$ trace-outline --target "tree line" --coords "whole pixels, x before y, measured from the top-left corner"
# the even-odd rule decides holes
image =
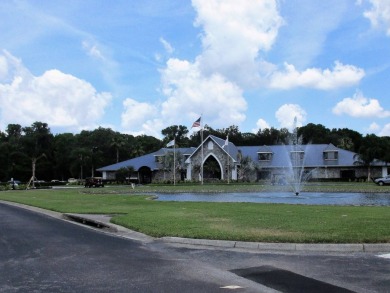
[[[98,168],[143,155],[156,151],[174,139],[178,147],[197,147],[201,141],[201,131],[189,135],[189,129],[182,125],[173,125],[162,130],[162,139],[146,135],[135,136],[118,132],[108,128],[100,127],[94,130],[82,130],[79,134],[69,133],[52,134],[48,124],[41,122],[35,122],[30,126],[22,126],[18,124],[9,124],[4,131],[0,131],[0,181],[7,181],[12,178],[23,181],[28,181],[33,175],[40,180],[66,180],[70,178],[83,178],[100,175],[94,171]],[[298,136],[302,137],[302,144],[327,144],[331,143],[338,147],[358,153],[360,164],[369,165],[374,158],[390,162],[390,137],[379,137],[373,134],[363,135],[347,128],[339,129],[329,129],[322,125],[310,123],[297,129]],[[204,126],[203,137],[214,135],[223,139],[228,136],[230,142],[238,146],[254,146],[284,144],[288,144],[292,134],[285,128],[278,129],[274,128],[259,129],[257,133],[241,132],[237,126],[233,125],[227,128],[214,129],[208,126]]]

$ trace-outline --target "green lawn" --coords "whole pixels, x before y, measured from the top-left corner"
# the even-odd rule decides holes
[[[153,201],[148,193],[159,192],[193,192],[208,191],[212,192],[263,191],[265,187],[257,185],[235,185],[206,185],[163,186],[151,185],[133,190],[128,187],[109,187],[98,189],[83,189],[21,190],[0,192],[0,199],[17,202],[65,213],[81,213],[110,214],[114,216],[112,222],[155,237],[169,236],[246,241],[272,242],[321,243],[390,243],[390,207],[319,206],[276,204],[244,203],[163,202]],[[314,187],[321,189],[333,187],[333,191],[340,190],[355,192],[359,190],[367,192],[376,190],[376,186],[372,184],[362,184],[354,189],[355,184],[337,184],[333,186]],[[382,187],[379,191],[390,193],[390,187]],[[147,195],[136,195],[140,192]]]

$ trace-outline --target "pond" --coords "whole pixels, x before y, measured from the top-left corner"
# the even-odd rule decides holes
[[[296,196],[295,194],[287,192],[272,192],[268,193],[188,193],[166,194],[162,193],[156,194],[158,197],[157,201],[179,201],[202,202],[241,202],[264,203],[304,204],[309,205],[343,205],[366,206],[390,206],[390,193],[319,193],[303,192]]]

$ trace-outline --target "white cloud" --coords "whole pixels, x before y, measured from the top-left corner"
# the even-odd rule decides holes
[[[85,40],[82,42],[82,46],[86,53],[90,56],[99,60],[106,62],[108,60],[104,56],[101,51],[98,47],[97,44],[93,44]]]
[[[280,128],[286,128],[290,130],[292,130],[295,126],[299,127],[303,125],[306,120],[306,118],[307,114],[305,110],[298,105],[296,104],[286,104],[284,105],[283,105],[276,111],[275,116],[279,122],[280,124]],[[296,117],[296,125],[294,125],[294,121]]]
[[[264,129],[271,128],[270,126],[264,119],[260,118],[256,123],[256,128],[251,130],[253,133],[257,133],[259,129],[263,130]]]
[[[376,132],[380,129],[380,125],[376,124],[378,123],[372,122],[374,123],[371,123],[368,129],[368,131],[372,133],[373,132],[375,133]]]
[[[144,123],[151,117],[156,117],[159,112],[157,107],[151,104],[147,103],[141,103],[129,98],[123,101],[123,105],[124,111],[122,114],[122,127],[126,129],[130,129],[134,131],[138,131],[143,128]]]
[[[352,98],[348,97],[344,99],[335,106],[332,110],[333,114],[339,115],[346,114],[346,115],[358,118],[383,118],[390,117],[390,111],[384,110],[380,105],[378,99],[369,99],[363,96],[362,92],[356,92]]]
[[[165,50],[168,54],[172,54],[174,51],[174,49],[170,43],[164,39],[165,38],[160,37],[160,42],[163,46]]]
[[[226,80],[223,76],[217,74],[207,77],[202,75],[197,65],[186,61],[175,59],[170,59],[167,63],[167,68],[162,71],[163,92],[168,98],[162,105],[162,116],[165,121],[183,120],[183,114],[186,114],[188,119],[193,119],[203,113],[205,123],[213,126],[211,127],[225,127],[227,123],[234,124],[240,124],[245,118],[244,113],[247,107],[246,102],[242,95],[242,90],[235,84]]]
[[[111,99],[111,95],[107,93],[97,93],[94,87],[90,84],[71,75],[63,73],[58,70],[49,70],[40,76],[33,76],[23,64],[22,61],[17,59],[7,52],[3,52],[2,59],[6,61],[7,70],[5,75],[0,82],[0,100],[1,122],[3,124],[16,123],[24,125],[38,121],[45,122],[54,127],[64,127],[70,130],[78,130],[95,126],[98,121],[104,114],[105,110]],[[0,65],[3,69],[4,73],[4,65]]]
[[[336,60],[333,70],[328,69],[322,70],[318,68],[310,68],[300,72],[292,65],[285,63],[285,67],[284,71],[277,71],[271,74],[269,85],[272,88],[285,89],[290,89],[296,87],[304,87],[325,90],[335,89],[341,87],[348,87],[357,84],[364,77],[365,73],[363,69],[350,65],[344,65]]]
[[[203,27],[203,32],[201,36],[203,51],[198,60],[202,72],[206,74],[212,74],[216,72],[225,76],[241,86],[253,84],[257,81],[259,65],[256,60],[258,56],[259,51],[269,51],[277,37],[279,27],[283,24],[283,20],[279,14],[277,2],[273,0],[266,0],[262,1],[252,0],[239,1],[233,0],[211,0],[207,1],[197,0],[193,0],[192,3],[197,13],[197,17],[194,25]]]
[[[388,125],[387,123],[379,133],[380,136],[390,136],[390,122]]]
[[[390,36],[390,1],[386,0],[369,0],[372,6],[370,10],[364,12],[364,16],[369,19],[373,27],[385,30],[387,35]]]
[[[5,79],[8,74],[8,63],[5,57],[0,55],[0,81],[4,79]]]
[[[204,122],[215,127],[225,127],[232,124],[238,125],[246,119],[245,112],[247,108],[247,104],[243,94],[243,87],[254,84],[259,81],[259,72],[261,61],[257,60],[259,51],[266,51],[270,49],[275,41],[279,27],[284,23],[278,12],[277,2],[273,0],[258,1],[254,0],[237,1],[233,0],[213,0],[207,1],[193,0],[192,4],[197,13],[195,25],[203,28],[201,36],[203,51],[196,57],[194,62],[172,58],[167,61],[165,69],[161,70],[162,92],[168,99],[162,103],[161,112],[162,118],[168,125],[178,120],[183,120],[183,113],[187,114],[184,119],[191,123],[202,113]]]

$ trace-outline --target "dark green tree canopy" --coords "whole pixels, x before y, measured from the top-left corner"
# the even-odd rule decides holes
[[[26,181],[31,177],[31,160],[45,154],[45,158],[36,161],[36,175],[38,179],[49,180],[56,179],[65,180],[71,177],[80,178],[91,176],[92,167],[97,168],[113,164],[159,150],[172,140],[175,139],[177,147],[184,147],[199,146],[201,139],[201,131],[196,131],[188,138],[189,131],[185,125],[173,125],[162,130],[162,139],[146,135],[135,136],[117,132],[109,128],[100,127],[94,130],[84,130],[77,134],[67,133],[53,135],[47,123],[35,122],[29,126],[22,126],[18,124],[9,124],[4,131],[0,131],[0,181],[6,181],[13,177],[19,180]],[[310,123],[297,129],[297,133],[302,137],[302,143],[331,143],[338,147],[358,153],[357,161],[366,165],[370,163],[373,158],[390,162],[390,137],[379,137],[373,134],[364,136],[357,132],[348,128],[334,129],[329,129],[320,124]],[[239,146],[253,146],[283,144],[287,144],[291,133],[285,128],[279,129],[273,128],[259,129],[256,133],[240,132],[238,126],[233,125],[226,128],[214,129],[210,126],[205,126],[203,132],[204,139],[210,134],[225,139],[229,135],[229,141]],[[183,168],[182,164],[177,165]]]

